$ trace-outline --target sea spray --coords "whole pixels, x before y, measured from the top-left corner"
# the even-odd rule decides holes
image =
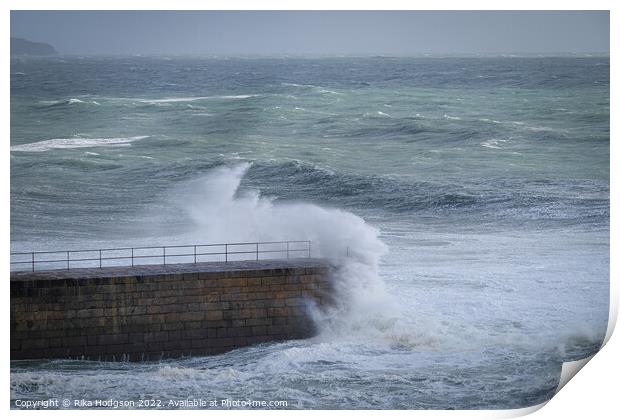
[[[347,211],[300,202],[283,203],[262,195],[256,190],[240,191],[239,186],[252,165],[246,162],[232,166],[219,167],[186,185],[185,194],[191,194],[182,201],[189,203],[186,210],[194,224],[194,232],[204,243],[305,240],[311,240],[313,257],[326,258],[333,262],[335,267],[332,278],[335,288],[334,305],[328,309],[311,311],[323,336],[335,336],[368,328],[381,328],[392,321],[394,306],[378,273],[380,258],[388,252],[388,248],[379,237],[380,233],[378,229],[368,224],[360,217]]]

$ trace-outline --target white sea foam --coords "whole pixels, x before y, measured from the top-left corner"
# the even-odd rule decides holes
[[[189,102],[203,100],[211,98],[209,97],[177,97],[173,98],[153,99],[142,99],[138,100],[139,102],[146,103],[166,103],[185,102]]]
[[[37,102],[41,105],[53,107],[54,106],[65,105],[86,104],[101,105],[96,101],[86,101],[81,99],[75,98],[68,98],[70,99],[50,100],[42,100]]]
[[[39,101],[39,104],[44,105],[51,106],[55,105],[68,104],[72,104],[83,103],[85,102],[81,100],[76,98],[69,98],[71,99],[53,100],[45,100]]]
[[[26,144],[11,146],[10,150],[13,152],[15,151],[26,152],[41,152],[56,149],[67,149],[93,147],[128,146],[133,142],[147,138],[148,136],[137,136],[133,137],[105,138],[64,138],[52,139]]]
[[[323,94],[342,95],[342,93],[336,91],[330,90],[320,86],[309,84],[284,83],[280,84],[283,86],[296,87],[303,88],[307,88],[315,90],[319,93]]]
[[[155,99],[137,99],[138,102],[145,103],[155,103],[153,104],[162,103],[190,102],[195,101],[217,99],[245,99],[258,96],[259,95],[248,94],[244,95],[227,95],[209,96],[187,97],[178,97]]]
[[[382,111],[379,111],[375,112],[367,112],[363,114],[363,117],[366,118],[388,117],[391,118],[391,115],[383,112]]]
[[[225,99],[244,99],[259,96],[257,95],[226,95],[222,96],[216,96],[212,98]]]
[[[321,93],[323,93],[335,95],[342,95],[342,93],[327,89],[323,88],[318,88],[318,92]]]
[[[480,121],[487,122],[491,122],[497,124],[504,124],[504,122],[498,120],[494,120],[486,118],[481,118]]]
[[[502,149],[501,144],[508,142],[508,140],[496,139],[489,139],[491,140],[484,141],[479,144],[483,147],[494,149]]]
[[[461,120],[461,118],[459,117],[452,116],[445,114],[444,114],[443,118],[450,120]]]

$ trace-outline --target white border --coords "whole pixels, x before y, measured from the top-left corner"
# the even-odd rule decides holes
[[[611,75],[618,67],[618,58],[613,54],[617,37],[618,11],[617,2],[600,0],[580,1],[524,0],[519,1],[507,0],[501,2],[485,0],[465,1],[454,0],[434,1],[418,1],[390,0],[374,1],[330,0],[301,1],[267,0],[256,2],[238,0],[218,1],[177,0],[173,3],[157,0],[142,3],[128,0],[96,0],[85,3],[72,0],[63,0],[52,3],[40,0],[3,1],[5,9],[0,18],[0,27],[4,28],[4,37],[1,42],[4,47],[2,58],[4,71],[2,124],[6,148],[10,137],[10,112],[7,98],[10,94],[10,61],[9,57],[10,19],[9,10],[204,10],[211,10],[611,10]],[[619,364],[615,355],[620,353],[617,337],[609,340],[617,319],[618,308],[617,259],[611,258],[611,286],[610,321],[606,337],[606,345],[583,370],[578,380],[571,382],[541,410],[533,414],[537,418],[581,418],[588,416],[607,418],[618,412],[616,384]],[[517,410],[447,411],[390,411],[387,415],[397,418],[414,416],[428,418],[503,418],[524,415],[537,410],[546,404]],[[5,235],[2,243],[1,266],[5,273],[9,272],[8,256],[10,251],[9,232],[10,228],[9,209],[10,180],[8,174],[10,163],[9,152],[1,154],[5,173],[0,184],[1,191],[6,200],[2,207]],[[251,411],[253,417],[276,417],[343,416],[352,415],[363,418],[375,417],[375,412],[358,410],[344,411],[322,411]],[[5,381],[4,405],[10,416],[28,418],[43,415],[55,418],[85,416],[82,411],[38,412],[9,410],[10,380],[9,363],[5,362],[3,369]],[[611,163],[611,255],[618,255],[616,217],[618,166]],[[168,416],[173,413],[151,411],[127,412],[89,411],[87,415],[107,419],[110,415],[136,418],[147,418]],[[184,412],[183,416],[201,418],[217,416],[238,418],[251,412],[234,411],[230,412],[196,411]],[[2,360],[9,361],[9,309],[5,309],[3,327],[4,346],[0,349]],[[614,111],[618,96],[617,82],[611,84],[611,101],[612,107],[611,132],[616,133],[617,127]],[[611,140],[610,162],[617,163],[617,148]],[[4,307],[9,308],[9,293],[6,289]]]

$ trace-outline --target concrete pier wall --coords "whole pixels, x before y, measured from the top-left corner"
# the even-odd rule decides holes
[[[332,298],[332,286],[329,279],[330,268],[326,261],[315,259],[298,260],[184,264],[116,268],[63,270],[11,273],[10,289],[11,359],[74,358],[139,361],[195,355],[211,355],[262,342],[310,337],[317,331],[310,315],[311,307],[328,304]]]

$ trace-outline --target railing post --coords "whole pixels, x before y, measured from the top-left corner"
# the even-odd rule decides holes
[[[311,242],[309,239],[308,244],[308,258],[311,258]]]
[[[259,244],[257,241],[256,246],[256,261],[260,260],[259,259]]]
[[[131,262],[133,268],[134,265],[134,249],[132,246],[131,251]]]
[[[198,263],[197,262],[197,251],[196,247],[197,249],[196,245],[193,246],[194,250],[194,264]]]
[[[32,270],[34,273],[35,269],[35,254],[36,253],[32,252]]]
[[[166,265],[166,248],[164,245],[163,250],[163,265]]]
[[[70,270],[70,251],[67,251],[67,270]]]
[[[99,253],[99,268],[102,268],[102,251],[100,248]]]
[[[225,244],[225,261],[227,264],[228,260],[228,244]]]
[[[286,244],[287,245],[286,247],[287,249],[286,248],[287,257],[287,261],[289,258],[289,244],[290,244],[288,240]]]

